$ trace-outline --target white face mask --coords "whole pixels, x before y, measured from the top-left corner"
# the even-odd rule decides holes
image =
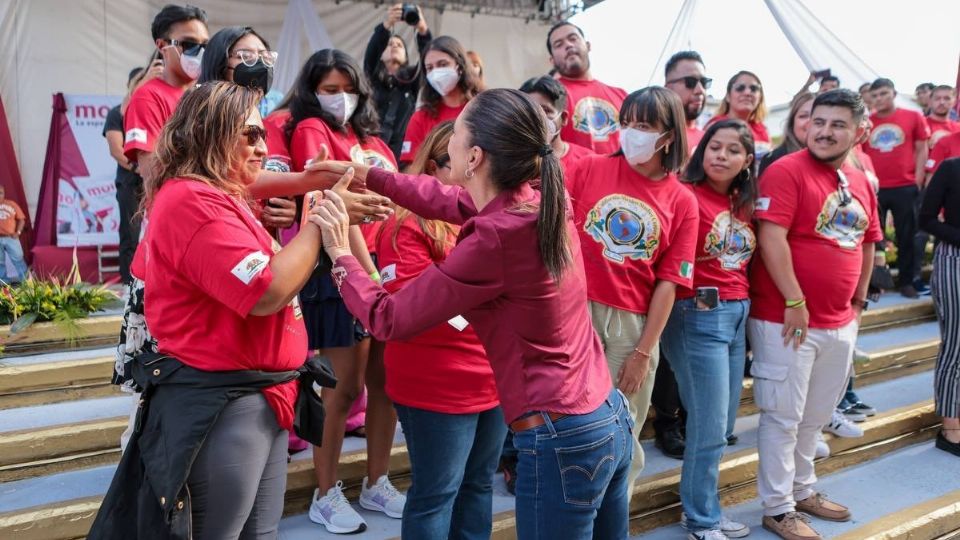
[[[459,82],[460,76],[456,69],[451,67],[441,67],[433,70],[427,74],[427,82],[442,96],[446,96]]]
[[[328,95],[316,93],[316,97],[322,109],[333,116],[340,125],[345,125],[350,119],[355,111],[358,104],[359,98],[358,94],[342,93]]]
[[[620,145],[625,157],[630,164],[635,166],[649,161],[656,153],[660,149],[655,146],[657,142],[665,133],[658,133],[640,130],[635,128],[623,127],[620,133]]]
[[[559,134],[559,129],[556,123],[557,119],[561,116],[559,114],[552,118],[548,115],[546,116],[547,120],[548,142],[553,142]]]
[[[205,50],[206,49],[200,51],[200,53],[195,56],[190,56],[182,54],[180,56],[180,66],[183,71],[190,79],[194,80],[198,79],[201,73],[201,68],[202,60]]]

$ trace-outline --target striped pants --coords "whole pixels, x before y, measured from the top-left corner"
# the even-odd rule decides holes
[[[941,241],[935,251],[932,281],[932,291],[942,338],[941,346],[936,363],[934,387],[936,412],[940,416],[950,418],[960,418],[960,248]]]

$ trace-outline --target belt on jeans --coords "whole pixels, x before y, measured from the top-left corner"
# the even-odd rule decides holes
[[[541,426],[545,424],[544,415],[540,413],[536,413],[523,417],[510,423],[508,428],[513,432],[521,432]],[[555,413],[545,413],[553,423],[567,416],[567,414]]]

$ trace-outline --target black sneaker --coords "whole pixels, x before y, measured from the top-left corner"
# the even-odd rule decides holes
[[[655,435],[655,446],[661,450],[667,456],[676,459],[683,459],[685,447],[685,441],[679,429],[675,428],[659,433]]]
[[[948,440],[944,436],[941,430],[937,435],[935,444],[936,448],[940,449],[960,457],[960,443],[955,443]]]
[[[504,456],[501,460],[500,464],[502,469],[507,489],[510,494],[515,495],[517,476],[517,458]]]
[[[728,446],[732,446],[737,444],[739,440],[738,436],[734,434],[730,435],[726,437],[727,444]]]

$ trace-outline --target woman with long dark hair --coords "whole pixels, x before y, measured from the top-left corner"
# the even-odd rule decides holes
[[[385,348],[386,390],[396,407],[410,456],[412,480],[403,512],[402,537],[421,540],[444,540],[448,538],[490,538],[492,524],[492,482],[506,430],[492,371],[482,344],[473,328],[463,319],[454,318],[407,339],[389,341]],[[439,220],[429,220],[399,207],[395,216],[384,224],[378,242],[378,260],[383,270],[381,284],[388,293],[396,293],[432,266],[442,262],[454,247],[459,227]],[[453,122],[445,122],[437,125],[424,142],[409,168],[409,172],[434,176],[445,184],[450,184],[451,168],[447,147],[453,131]]]
[[[359,505],[400,519],[405,499],[391,484],[387,475],[396,424],[396,414],[384,391],[382,344],[372,342],[347,310],[329,275],[317,274],[300,292],[311,350],[316,349],[330,359],[339,380],[336,389],[324,389],[322,395],[327,411],[323,446],[314,448],[314,462],[318,485],[309,513],[311,520],[325,526],[329,532],[342,534],[363,531],[366,527],[364,520],[347,502],[336,476],[347,418],[353,404],[366,388],[369,395],[366,422],[368,475],[363,482]],[[313,54],[304,65],[295,84],[289,105],[290,119],[286,125],[293,171],[301,171],[319,156],[396,170],[392,152],[376,135],[379,129],[377,114],[373,107],[371,88],[356,61],[341,50],[325,49]],[[351,228],[351,241],[370,279],[380,279],[368,251],[375,243],[377,228],[373,223]]]
[[[711,119],[711,123],[728,118],[734,118],[746,122],[753,133],[757,160],[761,158],[771,150],[771,139],[764,123],[768,112],[765,102],[765,97],[762,84],[758,76],[750,71],[742,70],[735,74],[728,82],[725,96],[715,116]]]
[[[395,159],[399,159],[404,136],[409,120],[415,109],[417,98],[423,76],[420,63],[412,64],[406,42],[400,35],[392,33],[397,23],[401,22],[404,4],[396,3],[389,8],[385,20],[377,24],[365,50],[363,63],[364,71],[373,89],[374,104],[381,121],[381,137],[393,152]],[[432,38],[426,19],[418,6],[418,21],[415,26],[415,37],[418,51],[424,51]]]
[[[404,137],[399,162],[404,163],[411,161],[423,140],[436,124],[449,120],[455,120],[463,110],[469,100],[481,91],[481,84],[468,60],[466,50],[455,38],[448,36],[440,36],[429,43],[422,53],[422,63],[425,75],[421,82],[420,97],[420,106],[411,118]]]
[[[706,131],[686,168],[683,179],[690,187],[698,202],[699,219],[693,286],[680,289],[663,335],[662,344],[676,377],[682,401],[687,411],[686,438],[680,489],[686,528],[695,540],[717,540],[747,536],[749,527],[722,517],[718,493],[719,463],[738,411],[745,363],[745,330],[750,306],[747,268],[757,246],[752,216],[757,190],[753,170],[754,152],[752,131],[741,120],[727,119],[712,124]]]
[[[674,301],[676,288],[692,286],[697,210],[695,196],[678,181],[677,176],[688,155],[686,147],[686,120],[679,97],[671,90],[654,86],[635,91],[626,97],[620,110],[620,150],[613,155],[584,156],[568,170],[567,186],[573,201],[574,217],[585,254],[584,261],[593,325],[603,344],[608,369],[614,385],[628,397],[634,420],[642,424],[649,409],[659,357],[659,340]],[[631,485],[643,468],[644,455],[638,441],[634,439],[634,455],[630,478]]]
[[[519,539],[626,539],[628,532],[627,475],[632,452],[633,426],[623,396],[612,388],[600,343],[590,323],[580,247],[566,199],[559,159],[551,152],[545,118],[539,106],[519,90],[497,89],[478,94],[456,121],[449,147],[451,185],[428,176],[414,177],[347,163],[322,163],[333,179],[345,174],[421,216],[461,225],[458,243],[444,261],[427,269],[393,295],[366,279],[362,268],[350,253],[348,229],[336,193],[321,204],[325,248],[334,262],[334,275],[348,308],[381,340],[406,339],[436,325],[462,316],[476,330],[491,362],[503,410],[519,453],[516,510],[517,531]],[[530,180],[542,179],[540,192],[530,187]]]

